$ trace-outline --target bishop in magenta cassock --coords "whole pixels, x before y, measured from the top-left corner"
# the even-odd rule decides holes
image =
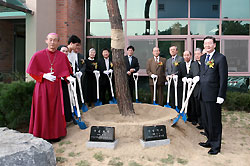
[[[46,41],[48,48],[37,52],[33,55],[31,59],[28,67],[27,72],[30,76],[36,80],[35,88],[34,88],[32,101],[30,123],[29,128],[29,132],[35,136],[48,140],[57,139],[61,137],[66,136],[66,124],[64,114],[63,97],[61,81],[61,77],[65,79],[69,79],[70,74],[72,74],[72,70],[70,64],[66,55],[55,48],[57,48],[59,39],[57,34],[53,33],[49,33],[47,37]]]

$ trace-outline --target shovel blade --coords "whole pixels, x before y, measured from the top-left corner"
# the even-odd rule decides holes
[[[95,106],[101,106],[102,104],[101,100],[100,102],[98,98],[95,104]]]
[[[138,101],[140,100],[136,99],[136,103],[140,103],[142,103]]]
[[[81,108],[83,112],[87,112],[88,110],[88,108],[83,102],[82,107],[83,108]]]
[[[164,104],[164,107],[171,108],[171,107],[168,102],[165,106]]]
[[[108,104],[117,104],[117,102],[115,98],[114,98],[108,102],[110,103]]]
[[[183,117],[185,115],[184,111],[181,113],[179,114]]]
[[[187,117],[185,113],[182,118],[182,119],[185,123],[187,121]]]
[[[81,122],[81,118],[80,117],[77,121],[77,123],[80,129],[83,130],[87,128],[86,124],[82,121]]]
[[[180,115],[179,113],[178,117],[176,117],[173,121],[172,127],[176,125],[176,124],[179,120],[180,119]]]
[[[155,101],[153,101],[153,105],[160,105],[155,103],[157,102]]]

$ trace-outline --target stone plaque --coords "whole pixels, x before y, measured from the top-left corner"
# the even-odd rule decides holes
[[[164,125],[158,125],[154,126],[143,126],[143,140],[145,141],[149,141],[158,140],[167,139],[166,128],[166,126]]]
[[[90,137],[90,141],[103,142],[114,142],[115,140],[115,129],[114,127],[98,126],[92,126],[91,129]]]

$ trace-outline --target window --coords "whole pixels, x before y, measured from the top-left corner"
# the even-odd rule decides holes
[[[161,9],[163,8],[158,8],[158,18],[187,18],[188,16],[188,0],[158,0],[158,6],[163,6],[164,4],[164,10]]]
[[[235,40],[229,39],[231,40],[224,40],[224,53],[227,59],[228,64],[228,68],[229,72],[248,72],[248,65],[249,61],[248,56],[249,52],[248,45],[249,45],[248,40]]]
[[[128,19],[137,18],[155,18],[155,0],[149,1],[151,0],[127,0],[127,8],[128,12],[127,13],[127,17]]]
[[[218,35],[219,33],[219,21],[198,21],[194,20],[190,22],[190,32],[191,30],[190,34],[193,35]]]
[[[129,36],[146,35],[154,35],[156,31],[155,25],[155,21],[128,21],[127,24],[127,35]]]
[[[188,33],[188,21],[159,21],[158,24],[158,34],[161,35],[187,35]]]
[[[249,0],[222,0],[222,18],[227,18],[244,19],[249,19],[250,17],[250,4]]]
[[[249,35],[249,24],[250,22],[246,21],[223,21],[222,24],[222,34],[225,35]]]
[[[191,5],[190,3],[191,8],[190,10],[191,15],[191,18],[219,18],[220,14],[219,10],[220,0],[191,0]]]
[[[152,57],[153,57],[152,50],[155,46],[156,44],[155,40],[147,40],[149,39],[141,40],[143,39],[139,40],[131,40],[133,39],[129,40],[129,45],[131,45],[135,47],[135,52],[134,54],[138,59],[140,65],[140,69],[146,69],[146,64],[148,59]]]
[[[87,18],[90,19],[109,19],[106,3],[106,0],[105,1],[103,0],[87,0]],[[125,1],[123,0],[118,0],[118,3],[120,11],[122,17],[123,19],[124,11],[124,5]]]
[[[111,47],[111,39],[109,38],[91,38],[87,39],[87,41],[86,52],[87,58],[89,54],[88,52],[90,48],[95,48],[96,50],[96,57],[97,59],[101,57],[102,57],[102,49],[106,48],[110,49]],[[111,54],[110,52],[110,56],[111,58]]]

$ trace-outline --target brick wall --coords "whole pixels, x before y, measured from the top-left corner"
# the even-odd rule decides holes
[[[0,44],[0,72],[12,72],[13,61],[14,55],[14,27],[13,23],[7,20],[0,20]]]
[[[83,25],[84,17],[83,8],[84,0],[57,0],[56,2],[57,20],[56,25],[57,27],[56,32],[59,34],[60,38],[60,44],[62,44],[67,45],[67,41],[69,37],[73,34],[78,36],[82,41],[82,45],[83,43]],[[80,52],[82,53],[82,48]]]

